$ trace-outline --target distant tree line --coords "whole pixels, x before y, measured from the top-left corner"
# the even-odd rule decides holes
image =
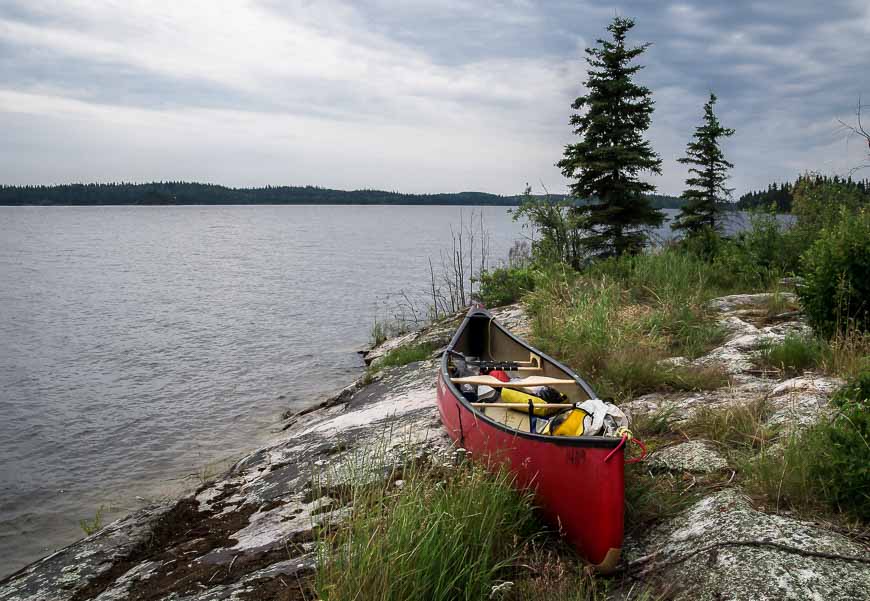
[[[845,178],[816,175],[805,175],[799,177],[795,183],[786,182],[770,184],[766,190],[751,191],[741,196],[737,202],[737,208],[743,210],[758,208],[767,208],[774,206],[776,211],[786,213],[792,211],[795,189],[800,182],[807,182],[819,185],[833,184],[839,186],[841,185],[848,189],[853,188],[862,194],[870,194],[870,180],[854,180],[850,177]]]
[[[505,196],[480,192],[470,192],[427,194],[411,194],[374,190],[345,191],[311,186],[290,186],[250,188],[232,188],[218,185],[186,182],[154,182],[150,183],[110,183],[72,184],[49,186],[0,186],[0,205],[183,205],[187,204],[208,205],[302,204],[347,205],[459,205],[482,206],[517,206],[523,200],[522,196]],[[650,202],[658,208],[678,208],[682,203],[680,198],[661,195],[650,195]],[[559,199],[566,200],[568,196],[558,195]]]

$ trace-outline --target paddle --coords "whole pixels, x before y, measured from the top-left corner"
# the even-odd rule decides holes
[[[518,403],[504,403],[495,402],[491,403],[469,403],[476,408],[484,408],[488,407],[497,408],[505,408],[514,409],[520,411],[525,411],[526,407],[522,404]],[[536,404],[534,408],[557,408],[561,409],[570,408],[574,408],[575,404],[560,404],[552,403],[554,404],[547,403],[549,404]]]
[[[577,381],[570,379],[559,379],[543,376],[530,376],[522,379],[504,382],[492,376],[486,375],[481,376],[472,376],[456,378],[450,378],[454,384],[464,384],[485,385],[496,388],[506,387],[515,388],[529,388],[543,386],[570,385],[576,385]]]

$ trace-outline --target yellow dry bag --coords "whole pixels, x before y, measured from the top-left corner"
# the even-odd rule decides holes
[[[545,434],[550,434],[556,436],[579,436],[583,435],[584,429],[584,420],[589,414],[582,410],[576,408],[569,411],[566,411],[555,416],[550,420],[548,426],[544,431]]]
[[[499,402],[512,403],[517,403],[516,411],[528,412],[528,405],[530,400],[535,406],[532,413],[537,416],[548,416],[559,410],[559,408],[546,408],[547,402],[541,398],[516,389],[506,388],[502,388]]]

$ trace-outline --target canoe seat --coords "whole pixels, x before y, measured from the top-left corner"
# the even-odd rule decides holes
[[[529,432],[530,426],[528,414],[523,412],[507,408],[499,407],[485,407],[484,414],[488,417],[509,427],[524,432]]]

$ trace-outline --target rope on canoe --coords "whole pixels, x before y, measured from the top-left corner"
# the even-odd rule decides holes
[[[646,447],[643,442],[636,438],[634,438],[630,430],[625,427],[621,427],[616,433],[621,435],[621,439],[617,446],[604,458],[604,462],[606,462],[630,440],[641,448],[641,455],[642,456],[625,461],[625,463],[635,463],[641,461],[646,457],[647,451]]]

